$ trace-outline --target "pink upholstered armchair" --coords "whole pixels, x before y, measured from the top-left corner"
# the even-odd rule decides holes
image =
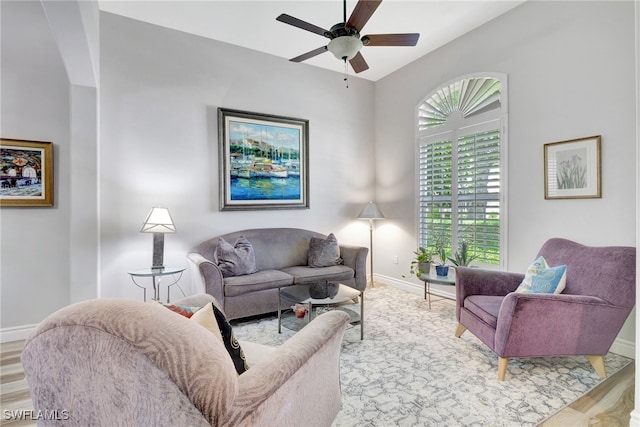
[[[589,247],[564,239],[554,238],[547,241],[540,250],[538,256],[544,256],[549,266],[567,265],[565,290],[560,294],[522,293],[514,292],[524,278],[524,274],[492,271],[470,268],[457,268],[456,273],[456,298],[458,327],[454,336],[459,337],[468,329],[498,355],[498,379],[504,380],[507,369],[509,358],[585,355],[601,377],[606,376],[603,356],[607,353],[635,303],[636,248],[630,247]]]
[[[330,425],[339,411],[341,403],[339,356],[343,334],[350,316],[337,310],[319,316],[278,348],[270,347],[251,342],[240,342],[250,367],[238,376],[233,362],[222,341],[204,327],[157,304],[119,299],[98,299],[78,303],[59,310],[43,321],[26,342],[22,360],[36,411],[58,414],[68,425],[151,426],[283,426],[299,424]],[[178,302],[185,305],[202,306],[215,301],[210,295],[195,295]]]

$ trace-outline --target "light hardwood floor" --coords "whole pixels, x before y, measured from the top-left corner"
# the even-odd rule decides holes
[[[606,427],[629,426],[630,420],[630,415],[634,405],[634,389],[635,363],[632,362],[581,398],[539,424],[539,427],[558,427],[589,426]],[[34,409],[32,403],[20,359],[20,355],[24,345],[24,340],[0,344],[0,367],[1,371],[0,384],[0,425],[13,427],[22,426],[36,426],[35,422],[28,419],[17,420],[11,419],[11,414],[16,414]]]
[[[20,355],[24,346],[24,341],[15,341],[13,342],[0,344],[0,425],[7,426],[34,426],[37,424],[28,417],[18,415],[33,410],[33,404],[31,400],[29,391],[20,359]]]
[[[606,427],[629,426],[630,422],[630,414],[634,407],[634,399],[635,363],[633,362],[610,377],[587,394],[541,423],[539,427],[557,427],[590,426]]]

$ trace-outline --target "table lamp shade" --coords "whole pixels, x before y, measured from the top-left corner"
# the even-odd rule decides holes
[[[361,211],[357,218],[360,219],[387,219],[377,206],[375,202],[370,201]]]
[[[160,207],[153,207],[149,213],[140,230],[140,232],[153,233],[153,244],[152,265],[152,269],[163,269],[164,237],[164,233],[174,233],[176,229],[168,209]]]
[[[140,230],[140,232],[155,233],[172,233],[177,232],[168,209],[160,207],[153,207],[149,213]]]

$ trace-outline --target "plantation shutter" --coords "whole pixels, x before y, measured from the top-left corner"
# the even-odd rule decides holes
[[[461,241],[466,242],[468,253],[476,263],[491,264],[504,267],[505,258],[501,251],[505,244],[504,239],[506,224],[505,206],[502,206],[505,174],[501,160],[505,154],[506,142],[502,129],[506,127],[506,78],[480,76],[466,78],[448,83],[433,92],[417,106],[416,122],[418,155],[418,244],[434,254],[439,243],[444,242],[447,256],[453,256]]]
[[[445,134],[423,139],[419,147],[419,246],[429,247],[433,253],[435,242],[440,238],[445,237],[449,241],[452,231],[452,214],[453,200],[452,196],[453,164],[452,160],[453,148],[452,133]]]
[[[469,133],[459,136],[457,142],[457,164],[458,170],[457,193],[457,240],[463,239],[471,244],[472,255],[477,256],[477,261],[485,263],[498,264],[500,259],[500,197],[501,191],[500,184],[501,180],[500,157],[500,137],[499,122],[495,121],[484,125],[471,128]]]

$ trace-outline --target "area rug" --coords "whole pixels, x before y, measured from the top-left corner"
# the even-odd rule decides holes
[[[456,326],[454,303],[449,300],[433,301],[431,311],[422,297],[382,284],[365,291],[365,337],[361,342],[359,325],[351,325],[345,333],[341,357],[342,408],[334,422],[333,426],[533,426],[580,397],[602,382],[585,357],[514,359],[510,361],[506,381],[497,381],[497,356],[468,331],[459,338],[453,337]],[[277,320],[274,316],[251,321],[234,323],[234,330],[239,339],[279,346],[296,332],[286,329],[277,334]],[[608,375],[613,374],[632,361],[610,352],[605,358]],[[359,312],[359,304],[352,304],[348,308]]]

